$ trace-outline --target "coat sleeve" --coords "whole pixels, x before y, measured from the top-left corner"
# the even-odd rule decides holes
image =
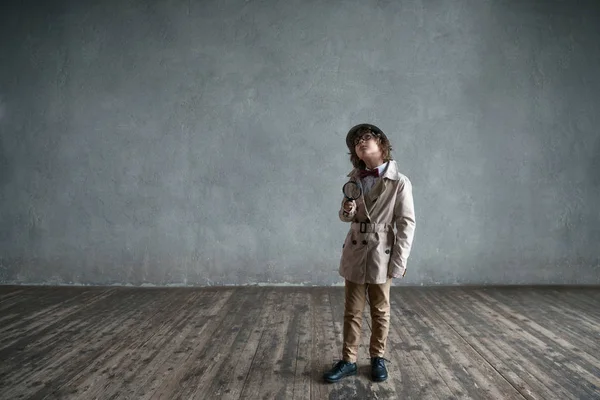
[[[339,217],[341,221],[346,222],[352,222],[356,214],[356,211],[357,207],[353,207],[355,208],[350,212],[345,212],[345,211],[343,206],[346,201],[345,197],[342,201],[341,206],[339,212]]]
[[[395,241],[389,266],[388,272],[388,276],[395,278],[403,277],[406,274],[407,262],[411,249],[416,225],[414,207],[412,188],[412,184],[408,178],[404,177],[399,185],[394,208],[394,219],[396,230]]]

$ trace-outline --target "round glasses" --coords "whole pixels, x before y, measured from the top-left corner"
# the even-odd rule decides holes
[[[359,144],[360,142],[364,140],[366,142],[372,139],[375,139],[376,137],[374,134],[370,133],[366,133],[362,135],[355,138],[354,140],[354,144],[355,146]]]

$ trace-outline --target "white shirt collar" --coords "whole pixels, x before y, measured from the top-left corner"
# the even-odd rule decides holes
[[[382,176],[389,162],[388,160],[387,162],[385,162],[376,168],[378,171],[379,176]],[[370,171],[373,169],[364,168],[368,171]]]
[[[384,168],[380,170],[380,176],[390,179],[397,180],[401,179],[401,175],[398,170],[396,162],[394,160],[390,160],[377,168]],[[355,167],[347,176],[349,177],[358,176],[359,170]],[[388,166],[387,169],[384,167]]]

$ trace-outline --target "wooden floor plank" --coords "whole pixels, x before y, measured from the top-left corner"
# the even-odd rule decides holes
[[[447,399],[453,396],[452,392],[425,353],[430,350],[422,345],[422,335],[427,334],[428,328],[419,326],[418,322],[422,317],[414,308],[413,304],[409,307],[397,305],[409,305],[409,295],[407,291],[403,291],[393,288],[391,295],[395,307],[392,307],[392,330],[396,330],[403,344],[398,351],[406,353],[402,360],[405,365],[407,380],[411,384],[405,385],[400,390],[401,398],[414,399]]]
[[[540,392],[543,397],[553,397],[557,392],[566,398],[575,398],[584,394],[581,389],[564,380],[560,375],[561,371],[553,365],[547,364],[541,360],[545,352],[549,351],[544,341],[526,332],[520,332],[518,327],[492,310],[473,295],[474,290],[459,291],[453,298],[445,297],[445,300],[451,304],[450,308],[462,316],[464,323],[467,327],[477,326],[477,333],[483,346],[495,351],[498,356],[505,357],[505,361],[520,373],[524,374],[523,367],[527,372],[527,376],[535,378],[528,381],[532,385],[542,384],[546,389],[538,386],[536,393]],[[471,331],[471,335],[476,333]]]
[[[25,291],[27,287],[25,286],[11,286],[7,285],[2,287],[0,291],[0,304],[5,301],[5,300],[14,296],[21,293],[25,292]]]
[[[475,399],[484,398],[488,399],[519,400],[524,398],[506,379],[499,375],[495,369],[444,321],[441,310],[430,296],[431,290],[421,290],[407,289],[405,298],[408,303],[413,305],[415,311],[420,317],[412,319],[414,328],[409,332],[423,352],[437,371],[441,380],[452,389],[450,397]],[[429,299],[429,306],[425,307],[423,303]],[[442,392],[443,398],[448,398],[446,394]]]
[[[567,338],[572,345],[568,347],[570,351],[587,353],[588,360],[596,369],[600,371],[600,360],[593,354],[600,354],[600,333],[597,329],[600,325],[600,320],[594,321],[581,312],[577,313],[570,312],[571,308],[560,303],[556,305],[546,297],[539,296],[541,290],[531,291],[525,295],[527,301],[523,301],[522,291],[488,290],[486,294],[509,307],[518,311],[523,316],[512,315],[523,326],[533,325],[535,330],[539,330],[543,327],[551,327],[554,332],[553,336],[558,336],[557,341],[562,342]]]
[[[516,295],[521,306],[529,312],[542,311],[552,311],[557,312],[554,316],[560,319],[564,319],[570,323],[572,327],[581,332],[581,334],[590,337],[599,336],[600,332],[596,329],[600,324],[600,316],[591,313],[587,305],[582,307],[575,302],[566,300],[564,296],[558,299],[556,290],[541,290],[531,290],[527,291],[521,290],[514,290],[509,292],[514,299]],[[530,303],[537,300],[541,303],[541,307],[530,307]],[[600,298],[596,304],[596,308],[600,308]]]
[[[231,295],[231,289],[222,292],[208,291],[204,292],[190,291],[175,299],[167,298],[160,304],[158,313],[152,315],[134,329],[130,329],[129,334],[122,340],[127,346],[112,346],[109,350],[110,357],[101,357],[95,367],[104,373],[102,379],[77,381],[73,383],[79,395],[84,395],[89,398],[97,398],[103,396],[110,398],[118,394],[133,398],[146,398],[160,392],[162,385],[168,385],[174,382],[185,382],[188,371],[178,368],[185,363],[197,350],[198,343],[204,342],[210,338],[211,325],[215,322],[214,315],[224,307]],[[172,398],[177,398],[178,394],[175,390]],[[90,375],[83,373],[83,378]],[[177,389],[182,388],[178,384]]]
[[[123,395],[131,392],[131,385],[138,387],[144,387],[143,383],[134,379],[141,375],[139,371],[149,365],[160,365],[152,362],[152,348],[151,344],[153,340],[164,340],[168,335],[168,330],[164,328],[169,326],[174,315],[182,315],[172,313],[192,301],[194,297],[201,294],[187,293],[174,294],[167,291],[149,289],[146,302],[136,307],[133,318],[136,322],[132,325],[127,325],[126,330],[104,330],[103,335],[104,343],[102,347],[103,351],[82,369],[75,374],[56,391],[50,398],[94,398],[106,396],[117,391]]]
[[[151,378],[151,383],[148,387],[147,393],[138,393],[133,397],[154,399],[195,398],[198,390],[205,390],[217,376],[221,364],[225,362],[231,354],[231,348],[239,330],[241,324],[250,322],[245,317],[252,314],[251,309],[260,296],[257,291],[244,291],[240,289],[233,289],[228,291],[226,296],[220,293],[215,297],[214,307],[198,307],[192,318],[197,320],[197,326],[202,328],[178,335],[183,341],[173,341],[171,346],[164,352],[161,368],[148,374]],[[184,357],[172,357],[176,352]],[[241,310],[248,310],[247,314]]]
[[[292,400],[309,400],[311,395],[311,365],[310,361],[312,346],[312,337],[311,333],[312,329],[311,323],[312,319],[311,298],[311,289],[301,290],[296,299],[295,306],[295,311],[297,339],[294,372],[294,383]]]
[[[66,318],[63,318],[62,325],[55,323],[41,333],[37,332],[29,337],[30,342],[22,347],[11,347],[12,354],[7,357],[1,368],[11,368],[7,378],[26,396],[33,398],[42,398],[51,392],[56,386],[60,386],[73,375],[79,372],[88,362],[104,352],[107,342],[118,339],[114,337],[114,332],[126,332],[129,327],[136,323],[135,315],[148,301],[148,293],[130,292],[122,296],[112,295],[95,304],[94,309],[82,309]],[[23,359],[32,361],[23,364]],[[12,391],[6,394],[12,396]],[[48,341],[47,336],[53,338]]]
[[[430,390],[434,393],[437,398],[446,398],[469,399],[468,393],[473,385],[463,385],[460,378],[464,375],[464,369],[458,369],[455,365],[459,365],[464,368],[471,367],[464,359],[462,363],[451,363],[447,360],[444,360],[444,352],[439,351],[439,344],[435,344],[435,336],[431,334],[430,322],[424,321],[425,325],[420,327],[418,323],[404,325],[400,323],[399,328],[404,337],[410,337],[411,339],[407,341],[410,353],[422,367],[423,375],[426,376],[424,383],[429,386]],[[423,320],[423,314],[419,313],[417,320]],[[427,389],[422,389],[427,394]],[[457,358],[460,354],[456,354]]]
[[[296,352],[295,346],[297,342],[297,338],[290,330],[297,321],[294,316],[295,312],[294,296],[290,296],[289,291],[284,289],[270,289],[274,303],[273,308],[266,323],[242,393],[240,398],[255,399],[259,398],[280,399],[288,399],[293,397],[293,386],[295,361],[291,358]]]
[[[23,344],[32,342],[34,338],[43,336],[49,341],[53,336],[47,333],[54,331],[58,334],[62,330],[57,328],[63,328],[73,321],[75,317],[94,305],[110,296],[114,290],[106,289],[104,290],[84,290],[71,293],[67,292],[61,295],[58,291],[53,297],[43,295],[26,301],[27,305],[20,307],[23,312],[16,314],[11,314],[14,318],[5,320],[0,331],[0,358],[4,358],[7,352],[11,352],[14,347],[20,348]]]
[[[387,350],[389,380],[382,383],[371,383],[369,358],[370,312],[366,306],[359,355],[359,374],[331,385],[323,382],[322,373],[341,357],[344,298],[344,288],[282,288],[266,287],[190,288],[0,287],[0,399],[83,399],[104,398],[161,399],[391,399],[600,399],[600,288],[554,287],[393,287],[391,297],[392,311]]]
[[[410,336],[403,333],[400,327],[403,323],[403,318],[410,318],[414,316],[413,312],[410,306],[403,302],[402,295],[392,290],[391,299],[392,312],[386,352],[388,357],[391,361],[389,367],[389,378],[394,386],[399,399],[437,399],[438,397],[430,387],[424,371],[418,364],[417,358],[413,356],[413,352],[422,350],[413,341]]]
[[[206,398],[215,398],[231,400],[240,398],[246,381],[251,370],[251,366],[258,349],[259,343],[276,297],[274,293],[260,289],[256,289],[255,297],[250,300],[257,302],[251,307],[244,310],[239,310],[234,314],[239,317],[241,312],[244,316],[238,333],[230,347],[229,357],[224,358],[218,369],[218,377],[214,379],[206,389]]]
[[[316,288],[313,293],[312,298],[312,315],[311,328],[313,339],[313,346],[311,350],[312,373],[311,376],[311,399],[338,399],[340,395],[340,391],[337,384],[328,384],[324,383],[322,377],[324,372],[331,368],[334,362],[341,359],[341,348],[339,344],[339,336],[336,332],[334,317],[332,316],[331,295],[333,292],[334,298],[339,298],[340,288]]]
[[[425,298],[423,304],[427,306],[438,307],[440,313],[448,326],[460,336],[497,371],[499,375],[505,379],[527,399],[537,399],[552,398],[553,393],[569,395],[560,387],[549,388],[535,376],[531,374],[530,370],[533,366],[527,360],[522,358],[518,353],[512,352],[507,353],[506,348],[499,344],[499,336],[489,341],[483,328],[485,321],[481,321],[474,314],[457,307],[462,307],[459,299],[460,291],[435,291]]]
[[[65,301],[71,301],[75,296],[87,292],[79,288],[69,288],[69,291],[59,291],[54,288],[37,292],[34,288],[29,288],[29,290],[15,291],[13,296],[8,297],[4,301],[0,303],[0,314],[3,318],[4,323],[0,327],[0,333],[13,328],[15,322],[19,322],[23,320],[30,319],[30,314],[34,313],[38,314],[47,311],[49,312],[58,305]],[[6,318],[10,316],[13,318]]]
[[[600,318],[600,307],[597,306],[600,304],[600,297],[596,291],[590,289],[568,290],[564,288],[557,288],[553,290],[553,295],[555,295],[555,301],[564,301],[570,304],[575,308],[578,308],[582,311],[597,318]]]
[[[518,309],[508,306],[488,295],[486,290],[478,290],[473,292],[473,298],[480,299],[477,303],[483,312],[489,312],[498,317],[497,321],[502,322],[505,327],[515,332],[515,338],[522,338],[530,343],[538,343],[539,347],[537,360],[548,365],[547,370],[556,372],[554,379],[582,389],[581,394],[591,396],[596,387],[600,387],[600,376],[594,376],[594,371],[600,371],[600,361],[596,355],[592,355],[578,349],[568,340],[564,339],[555,332],[555,324],[542,326],[524,315]],[[579,376],[576,380],[565,378],[564,369],[571,370],[569,376]]]
[[[0,312],[3,312],[12,307],[18,302],[28,297],[25,288],[19,290],[15,288],[12,290],[7,290],[0,293]]]

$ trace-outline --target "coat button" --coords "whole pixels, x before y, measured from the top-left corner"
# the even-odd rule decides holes
[[[354,240],[352,242],[353,245],[357,244],[357,242],[358,241]]]
[[[366,245],[368,242],[365,240],[363,240],[362,243],[364,245]]]
[[[388,250],[387,248],[385,251],[385,254],[389,254],[390,252],[389,248]]]

